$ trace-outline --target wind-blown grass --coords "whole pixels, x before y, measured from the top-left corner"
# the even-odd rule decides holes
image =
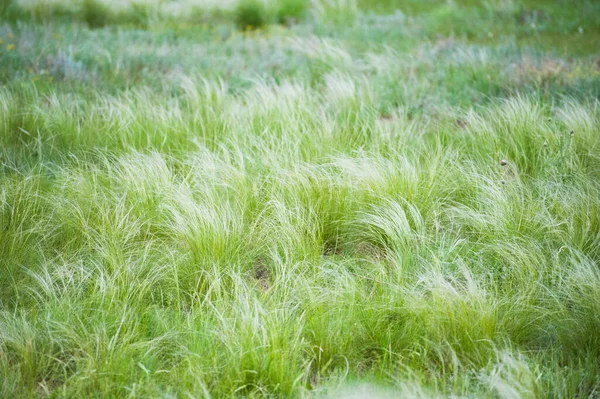
[[[465,36],[430,40],[441,13],[421,14],[412,1],[406,13],[383,17],[367,13],[362,2],[326,1],[306,11],[320,17],[316,22],[298,20],[292,28],[264,27],[264,31],[237,32],[232,21],[210,28],[164,25],[158,13],[142,29],[107,20],[92,28],[76,22],[67,24],[8,18],[0,27],[1,51],[0,137],[0,397],[440,397],[594,397],[600,388],[600,140],[599,75],[594,55],[547,53],[537,47],[523,47],[507,34],[486,44]],[[468,6],[480,13],[517,13],[509,1]],[[23,7],[61,5],[57,2],[17,2]],[[539,15],[554,16],[550,5]],[[586,30],[597,22],[586,16]],[[459,12],[444,4],[445,13]]]

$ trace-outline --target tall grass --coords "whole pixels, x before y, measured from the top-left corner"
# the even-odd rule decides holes
[[[600,106],[592,94],[599,82],[594,59],[566,59],[519,48],[514,42],[497,46],[449,38],[431,41],[422,16],[406,17],[404,27],[361,11],[357,3],[327,0],[304,10],[317,20],[279,30],[237,33],[226,23],[217,32],[140,23],[130,30],[109,18],[83,26],[58,23],[54,14],[45,25],[7,20],[0,28],[3,86],[0,95],[0,397],[450,397],[595,397],[600,389],[600,271]],[[487,2],[482,12],[514,12],[511,2]],[[151,22],[161,18],[150,5],[142,19]]]
[[[24,112],[5,111],[2,139],[6,149],[14,149],[12,164],[4,163],[2,191],[2,366],[3,394],[48,391],[59,395],[184,393],[221,395],[273,393],[287,395],[366,376],[403,388],[407,369],[415,382],[440,392],[537,396],[541,391],[567,396],[593,392],[596,367],[589,363],[598,353],[597,321],[600,210],[598,148],[595,137],[600,121],[596,105],[570,100],[551,109],[523,96],[495,102],[481,111],[449,110],[467,126],[441,125],[433,131],[394,119],[384,122],[398,128],[398,136],[387,137],[351,81],[336,79],[327,83],[327,96],[300,85],[259,85],[241,98],[221,93],[220,84],[187,82],[187,94],[171,106],[154,104],[141,94],[84,102],[74,97],[27,95]],[[38,139],[12,125],[24,126],[25,118],[35,118]],[[221,130],[208,136],[191,123],[198,119]],[[15,94],[4,90],[2,103],[9,108]],[[553,368],[555,358],[572,368],[570,372]],[[579,377],[584,385],[571,385]]]

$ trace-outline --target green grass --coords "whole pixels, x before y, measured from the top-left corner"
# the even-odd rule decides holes
[[[402,397],[579,398],[599,396],[600,384],[600,70],[597,45],[600,35],[600,14],[597,1],[418,1],[276,0],[259,2],[15,0],[0,7],[0,397],[329,397]]]

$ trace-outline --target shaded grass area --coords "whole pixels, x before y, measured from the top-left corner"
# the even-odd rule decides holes
[[[36,1],[5,2],[0,30],[0,345],[0,397],[345,397],[352,394],[373,397],[595,397],[600,389],[600,271],[600,109],[600,69],[594,41],[599,32],[596,2],[382,2],[323,1],[306,4],[291,1],[270,3],[183,3],[174,11],[161,2],[132,3]]]

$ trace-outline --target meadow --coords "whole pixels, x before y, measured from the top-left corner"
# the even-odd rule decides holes
[[[261,398],[600,398],[600,2],[592,0],[373,0],[3,0],[0,4],[0,397]]]

